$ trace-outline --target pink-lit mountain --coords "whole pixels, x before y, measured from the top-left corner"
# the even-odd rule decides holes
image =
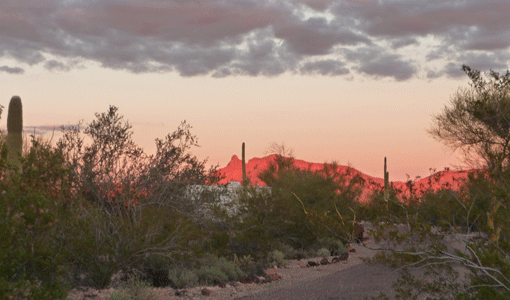
[[[458,190],[468,176],[474,170],[460,171],[456,171],[444,170],[427,177],[418,179],[414,181],[413,190],[414,194],[419,195],[428,190],[437,190],[443,187],[455,190]],[[338,165],[338,173],[346,175],[346,179],[351,179],[358,174],[364,181],[362,192],[361,200],[364,201],[368,200],[368,196],[375,191],[382,189],[384,185],[384,179],[370,176],[350,167]],[[273,160],[275,159],[276,155],[271,155],[261,158],[252,158],[246,164],[247,176],[251,185],[267,186],[258,177],[259,173],[266,169]],[[242,182],[242,161],[234,154],[231,160],[226,167],[219,169],[218,171],[224,178],[218,183],[225,184],[233,181]],[[297,168],[314,171],[320,170],[324,167],[324,163],[312,163],[297,159],[295,159],[294,164]],[[392,186],[403,195],[409,195],[409,188],[407,182],[395,181]]]

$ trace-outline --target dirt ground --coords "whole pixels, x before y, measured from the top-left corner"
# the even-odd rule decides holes
[[[377,247],[370,238],[364,245],[353,244],[355,252],[350,254],[348,261],[314,267],[306,267],[309,260],[319,262],[320,258],[297,260],[290,260],[286,268],[279,268],[274,271],[281,276],[280,280],[265,284],[244,284],[238,283],[228,284],[222,288],[218,286],[212,287],[198,287],[187,289],[180,295],[176,295],[176,290],[169,287],[163,288],[151,288],[152,292],[156,295],[155,299],[173,300],[184,299],[209,299],[213,300],[232,299],[252,300],[259,299],[347,299],[355,300],[377,295],[381,292],[393,299],[395,294],[392,288],[392,283],[398,279],[399,273],[386,266],[381,265],[364,263],[362,258],[371,258],[379,251],[369,249]],[[69,296],[69,300],[102,299],[110,299],[110,295],[115,289],[98,290],[88,289],[86,290],[73,290]],[[209,289],[209,295],[202,295],[203,288]],[[457,248],[461,246],[456,245],[456,241],[448,243]],[[330,262],[332,257],[328,257]]]

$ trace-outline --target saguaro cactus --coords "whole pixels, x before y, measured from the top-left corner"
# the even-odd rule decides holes
[[[389,183],[389,173],[387,170],[387,160],[385,156],[384,161],[384,200],[387,201],[389,200],[389,192],[390,188]]]
[[[22,130],[23,126],[22,113],[22,105],[21,100],[19,96],[13,96],[10,101],[8,110],[7,123],[7,160],[10,165],[15,168],[17,172],[21,172],[21,164],[22,142]]]
[[[242,184],[243,186],[247,186],[249,182],[247,177],[246,170],[245,152],[245,144],[243,141],[242,146],[242,171],[243,175]]]

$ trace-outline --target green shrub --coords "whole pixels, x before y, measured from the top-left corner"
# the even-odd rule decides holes
[[[298,252],[295,248],[288,244],[284,243],[277,243],[274,245],[274,249],[281,251],[286,259],[295,259],[295,256],[296,258]]]
[[[317,255],[320,257],[326,258],[330,256],[330,250],[329,250],[325,248],[322,248],[317,251]]]
[[[257,262],[249,255],[240,257],[240,258],[235,255],[234,258],[234,262],[237,266],[244,274],[249,275],[253,275],[262,276],[264,273],[264,263],[262,262]]]
[[[203,266],[198,269],[197,273],[199,278],[200,283],[207,285],[211,285],[218,284],[222,282],[227,282],[228,280],[228,276],[217,266]]]
[[[337,256],[348,251],[345,247],[342,242],[336,239],[332,238],[322,238],[318,240],[317,244],[317,248],[322,249],[320,248],[324,248],[328,250],[329,252],[328,257],[329,255],[333,256]]]
[[[0,195],[0,257],[0,299],[16,298],[43,299],[61,299],[66,297],[68,288],[63,282],[63,275],[61,266],[65,263],[65,255],[64,250],[58,247],[59,243],[56,226],[57,218],[57,211],[53,204],[42,193],[24,193],[17,190],[23,182],[15,182],[10,191]]]
[[[230,261],[223,257],[219,258],[213,255],[206,255],[201,261],[202,266],[197,273],[202,274],[203,272],[199,271],[204,267],[211,267],[209,268],[205,268],[201,271],[207,272],[206,273],[210,271],[212,274],[220,273],[226,276],[226,280],[221,280],[215,283],[235,280],[239,280],[245,273],[238,267],[234,261]],[[218,276],[223,277],[224,276]],[[209,281],[206,282],[209,283]]]
[[[177,289],[186,288],[190,288],[195,286],[198,285],[199,281],[199,276],[194,271],[186,269],[171,269],[169,272],[169,278],[172,287]]]
[[[115,300],[156,300],[157,298],[154,292],[150,289],[151,287],[149,283],[140,280],[135,277],[131,277],[128,282],[123,285],[120,291],[111,293],[108,299]]]
[[[285,267],[287,266],[287,262],[284,257],[285,257],[283,253],[282,252],[278,250],[273,250],[275,251],[270,252],[268,256],[268,261],[270,266]]]

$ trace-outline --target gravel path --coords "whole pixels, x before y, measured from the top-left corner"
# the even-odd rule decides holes
[[[248,296],[237,298],[241,300],[270,299],[297,299],[310,300],[315,299],[319,300],[348,299],[353,300],[362,299],[366,296],[377,296],[381,292],[385,293],[390,299],[394,299],[394,292],[392,288],[392,284],[398,277],[398,273],[393,271],[389,268],[381,265],[360,264],[350,268],[327,275],[323,277],[300,284],[294,284],[289,286],[261,292]]]

